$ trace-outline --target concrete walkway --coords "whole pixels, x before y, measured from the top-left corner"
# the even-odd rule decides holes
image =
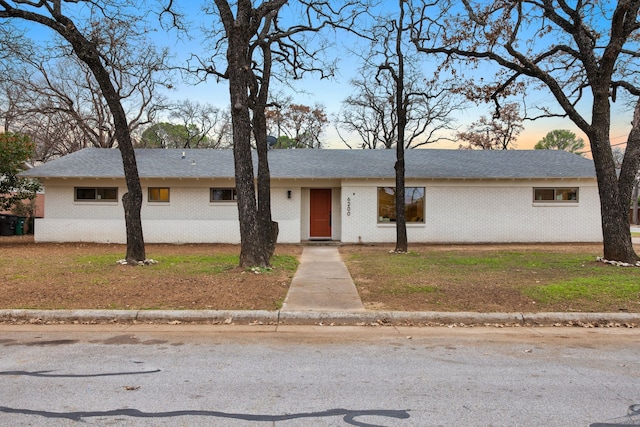
[[[291,284],[281,311],[363,311],[364,307],[349,272],[342,260],[337,247],[321,246],[304,247],[300,260],[300,264]]]

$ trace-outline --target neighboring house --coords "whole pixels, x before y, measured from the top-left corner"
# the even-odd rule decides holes
[[[44,217],[44,200],[45,196],[43,192],[38,192],[34,201],[34,217],[40,218]],[[9,211],[5,210],[0,210],[0,215],[16,215],[17,213],[13,210]],[[29,199],[21,201],[26,204],[30,203]]]
[[[44,217],[44,191],[38,191],[35,198],[33,202],[34,206],[33,209],[33,216],[40,218]],[[0,209],[0,215],[16,215],[21,216],[25,214],[21,210],[14,207],[12,210],[4,210]],[[28,162],[24,162],[22,165],[22,169],[27,170],[31,169],[35,166]],[[29,200],[25,199],[21,202],[26,205],[33,203]],[[5,178],[4,176],[0,176],[0,180]],[[15,195],[15,191],[9,194]]]
[[[599,199],[593,162],[577,155],[557,150],[526,150],[488,151],[423,149],[406,151],[407,234],[410,242],[448,243],[496,242],[597,242],[602,240]],[[346,243],[395,242],[395,150],[301,150],[273,150],[269,152],[273,219],[279,223],[279,243],[291,243],[316,239],[341,241]],[[143,191],[142,219],[145,243],[236,243],[240,242],[238,214],[235,198],[233,153],[229,150],[188,150],[138,149],[136,155]],[[122,200],[126,188],[119,150],[89,148],[52,161],[25,172],[25,176],[41,178],[46,190],[46,218],[36,220],[35,241],[82,241],[124,243],[126,238]]]

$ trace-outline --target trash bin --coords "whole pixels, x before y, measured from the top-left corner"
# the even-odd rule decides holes
[[[12,236],[15,232],[15,216],[11,215],[0,215],[0,235],[5,236]]]
[[[26,217],[16,217],[15,226],[15,235],[22,235],[26,233],[24,233],[25,227],[24,229]]]

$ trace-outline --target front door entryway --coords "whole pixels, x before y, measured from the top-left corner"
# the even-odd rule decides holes
[[[332,189],[310,189],[310,238],[331,239],[332,235],[331,223]]]

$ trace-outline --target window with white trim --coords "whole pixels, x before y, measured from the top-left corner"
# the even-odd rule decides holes
[[[578,187],[537,187],[533,189],[534,203],[548,203],[559,202],[578,203]]]
[[[170,201],[170,189],[167,187],[148,187],[148,202],[162,202],[166,203]]]
[[[81,202],[118,202],[118,187],[74,187],[74,200]]]
[[[210,188],[210,202],[228,202],[237,201],[237,196],[235,188]]]
[[[405,187],[405,218],[407,223],[424,223],[424,209],[425,187]],[[378,187],[377,191],[378,207],[378,223],[385,223],[396,222],[396,191],[395,187]]]

